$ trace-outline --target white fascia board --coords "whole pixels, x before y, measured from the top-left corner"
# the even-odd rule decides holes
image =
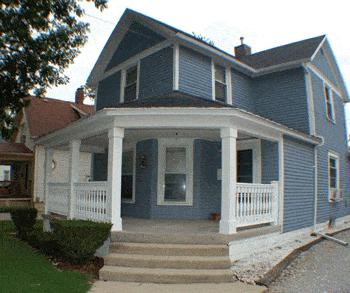
[[[193,48],[202,53],[208,55],[212,58],[214,58],[221,59],[225,61],[236,69],[243,72],[247,74],[250,74],[256,72],[255,68],[249,66],[230,55],[222,51],[195,39],[179,32],[175,34],[175,38],[178,38],[180,43],[181,44],[189,46],[191,48]],[[221,64],[225,66],[227,65],[225,64]]]
[[[315,57],[318,53],[322,47],[325,41],[326,41],[326,37],[325,36],[318,46],[313,54],[310,59],[310,61],[313,61]]]
[[[252,75],[252,77],[257,77],[263,75],[286,70],[295,68],[302,67],[304,63],[310,61],[309,57],[304,59],[298,60],[297,61],[293,61],[286,63],[281,64],[268,67],[257,70],[255,74]]]
[[[130,128],[128,129],[147,128],[207,128],[218,129],[226,127],[234,127],[240,131],[252,134],[257,136],[279,141],[284,134],[312,144],[319,144],[320,140],[309,135],[297,131],[275,122],[243,110],[235,108],[151,108],[107,108],[99,111],[92,115],[74,122],[59,130],[36,139],[36,144],[43,145],[47,147],[59,146],[65,144],[71,140],[78,140],[108,132],[112,127]]]

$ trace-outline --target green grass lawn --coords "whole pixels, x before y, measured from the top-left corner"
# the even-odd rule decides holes
[[[46,259],[43,255],[37,252],[26,243],[5,234],[9,232],[16,231],[12,221],[0,221],[0,292],[4,293],[11,292],[53,292],[87,292],[91,286],[87,281],[88,276],[84,276],[70,271],[60,271],[55,268],[50,261]],[[43,224],[39,222],[38,226]]]

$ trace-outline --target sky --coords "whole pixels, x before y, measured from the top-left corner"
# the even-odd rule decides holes
[[[204,1],[180,0],[170,2],[157,0],[131,0],[127,1],[115,0],[108,0],[108,8],[101,12],[95,8],[93,3],[84,1],[80,4],[85,10],[85,15],[82,20],[91,24],[87,44],[81,49],[81,53],[64,73],[70,78],[70,84],[52,88],[47,91],[47,97],[69,101],[74,101],[76,89],[85,83],[107,40],[127,7],[131,9],[188,33],[204,36],[215,42],[215,46],[233,55],[234,47],[240,44],[240,37],[244,36],[244,43],[250,46],[253,53],[294,42],[326,34],[348,90],[350,90],[350,43],[349,32],[350,24],[348,16],[349,5],[348,0],[316,0],[296,0],[292,1],[274,0],[256,1],[229,0]],[[346,116],[349,125],[350,119],[350,105],[346,105]]]

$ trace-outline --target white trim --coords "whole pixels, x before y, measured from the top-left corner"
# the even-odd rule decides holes
[[[179,90],[179,54],[180,49],[179,48],[179,44],[175,44],[173,50],[173,90]]]
[[[324,37],[322,41],[320,43],[315,51],[311,57],[310,60],[312,62],[322,47],[325,41],[326,41],[326,37]]]
[[[227,96],[226,103],[232,105],[232,75],[231,77],[232,72],[230,67],[226,67],[226,78],[227,92]]]
[[[143,59],[159,51],[168,47],[172,46],[172,41],[170,40],[166,40],[134,56],[125,61],[109,70],[103,73],[100,79],[98,80],[102,80],[114,74],[119,71],[124,70],[122,69],[127,68],[131,67],[142,59]]]
[[[211,63],[212,79],[212,100],[215,100],[215,64],[213,60],[214,59],[211,59]]]
[[[314,227],[316,226],[317,222],[318,201],[318,160],[317,147],[314,147]]]
[[[139,97],[139,85],[140,67],[140,60],[136,63],[134,63],[131,65],[122,69],[121,78],[120,97],[120,102],[122,103],[124,102],[125,94],[126,78],[126,74],[128,70],[134,67],[138,68],[137,69],[137,73],[136,88],[136,95],[135,99],[136,101]]]
[[[328,87],[329,87],[335,92],[336,92],[339,97],[342,97],[342,95],[338,88],[319,70],[316,66],[310,63],[308,63],[307,62],[306,67],[310,70],[316,75],[325,83],[326,83]]]
[[[336,116],[334,104],[333,95],[333,91],[324,81],[323,84],[323,90],[324,98],[326,113],[326,118],[331,122],[335,124],[336,124]],[[328,115],[328,107],[326,97],[326,88],[328,89],[329,97],[328,97],[331,105],[332,117],[333,115],[332,120]]]
[[[261,184],[261,169],[262,171],[261,162],[262,164],[261,157],[261,140],[259,139],[255,139],[253,140],[245,141],[241,141],[237,140],[237,152],[243,150],[247,150],[252,149],[253,153],[253,183],[257,183]]]
[[[193,147],[194,139],[181,139],[158,139],[158,176],[157,201],[157,205],[178,206],[193,206]],[[164,201],[164,190],[165,184],[164,180],[166,159],[166,147],[182,147],[186,148],[186,170],[187,168],[186,177],[186,202],[168,202]]]
[[[283,135],[281,139],[278,143],[279,159],[279,213],[278,218],[281,225],[281,231],[283,231],[284,219],[284,140]]]
[[[306,72],[304,76],[305,78],[306,90],[307,100],[309,120],[309,124],[310,134],[315,136],[316,134],[315,112],[314,106],[314,102],[312,86],[311,75],[307,66],[304,66]]]
[[[334,188],[340,188],[340,165],[339,154],[336,153],[332,151],[328,151],[328,194],[330,191],[330,182],[329,169],[330,171],[329,159],[332,158],[336,160],[336,172],[337,170],[336,176],[337,174],[336,183],[336,187]]]

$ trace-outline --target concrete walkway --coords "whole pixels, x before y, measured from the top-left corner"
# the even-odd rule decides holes
[[[241,282],[237,282],[220,284],[215,284],[211,283],[205,284],[161,284],[139,283],[124,282],[100,281],[96,281],[93,285],[90,291],[87,292],[94,293],[112,293],[116,292],[121,293],[181,293],[185,292],[202,293],[213,293],[217,292],[224,293],[253,293],[268,292],[266,287],[262,286],[258,286],[245,284]]]

